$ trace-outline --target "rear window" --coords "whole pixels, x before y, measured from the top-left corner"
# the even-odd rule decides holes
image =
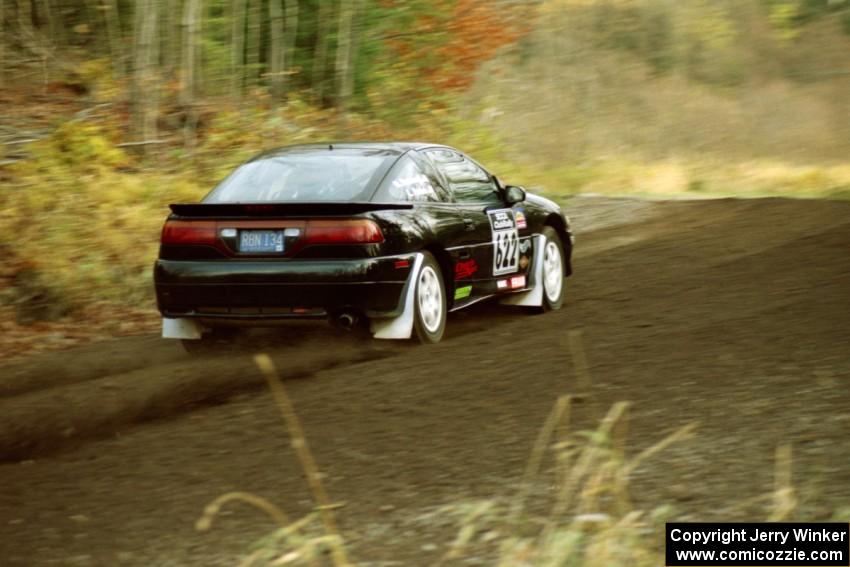
[[[265,156],[243,164],[221,183],[204,199],[204,203],[271,202],[286,202],[349,201],[368,200],[372,187],[396,158],[396,153],[381,150],[371,151],[336,149],[318,152],[294,152]]]

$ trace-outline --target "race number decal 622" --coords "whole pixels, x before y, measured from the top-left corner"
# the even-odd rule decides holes
[[[517,272],[518,268],[519,252],[519,241],[513,209],[500,209],[488,212],[491,225],[494,264],[493,265],[493,276]]]

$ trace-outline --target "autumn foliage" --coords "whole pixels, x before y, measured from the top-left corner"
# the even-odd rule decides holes
[[[76,317],[92,322],[92,310],[120,321],[133,308],[155,316],[150,272],[167,203],[199,199],[238,162],[271,147],[333,139],[411,139],[449,144],[465,150],[507,181],[555,196],[582,192],[696,195],[765,194],[850,198],[846,101],[849,91],[850,1],[792,0],[556,0],[536,3],[517,0],[319,0],[203,0],[201,11],[193,0],[102,1],[99,9],[80,9],[74,0],[18,0],[0,5],[0,104],[0,190],[0,356],[24,348],[26,328],[42,324],[67,338]]]
[[[527,24],[522,23],[528,9],[517,5],[506,5],[495,2],[483,2],[479,0],[434,0],[431,10],[416,17],[411,28],[416,32],[391,34],[386,41],[399,60],[418,66],[423,80],[430,86],[443,92],[464,90],[470,86],[480,65],[491,58],[501,49],[517,41],[528,29]],[[386,2],[391,5],[399,2]]]
[[[436,84],[445,89],[462,89],[467,87],[473,82],[474,72],[481,63],[490,59],[499,49],[516,41],[522,32],[522,28],[508,9],[497,9],[497,4],[472,0],[458,0],[453,10],[451,21],[448,26],[448,40],[438,51],[442,59],[452,62],[447,66],[436,70],[433,78]]]

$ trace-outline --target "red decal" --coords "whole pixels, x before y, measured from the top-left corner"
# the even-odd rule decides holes
[[[478,269],[478,266],[474,259],[468,259],[470,260],[463,261],[456,263],[455,268],[455,279],[457,280],[466,278],[470,277],[476,273]]]

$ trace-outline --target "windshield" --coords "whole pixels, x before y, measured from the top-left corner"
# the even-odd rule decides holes
[[[204,203],[273,202],[286,202],[345,201],[368,200],[372,178],[383,173],[395,158],[395,153],[383,151],[366,152],[336,149],[327,151],[285,153],[263,157],[243,164],[221,183],[204,199]]]

